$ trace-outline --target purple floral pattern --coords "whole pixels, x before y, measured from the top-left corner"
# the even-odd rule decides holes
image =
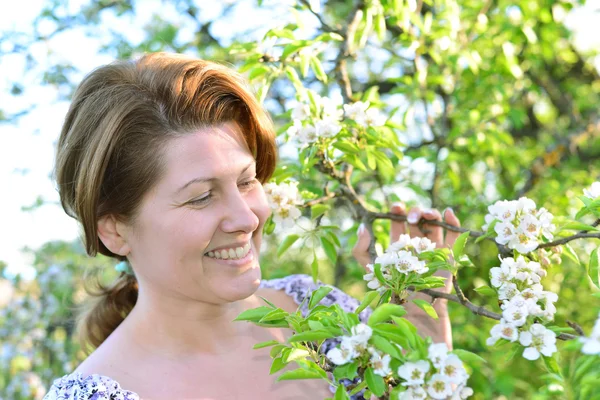
[[[120,384],[108,377],[96,374],[85,377],[80,373],[73,373],[56,379],[43,400],[140,400],[140,396],[131,391],[120,388]],[[310,275],[296,274],[279,279],[267,280],[262,281],[260,287],[280,290],[284,290],[286,294],[292,297],[297,304],[301,306],[301,311],[304,316],[308,313],[308,299],[314,290],[324,285],[320,282],[314,283]],[[352,312],[360,305],[359,301],[334,287],[333,290],[319,303],[326,306],[337,304],[345,311]],[[339,339],[329,339],[321,347],[321,351],[325,353],[339,344]],[[365,323],[372,311],[368,308],[360,313],[359,318]],[[352,400],[364,400],[360,393],[351,397]],[[343,380],[345,386],[353,382],[347,380]]]

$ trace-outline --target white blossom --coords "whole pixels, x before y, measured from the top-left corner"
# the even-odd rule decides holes
[[[434,343],[429,346],[428,351],[428,358],[436,368],[440,368],[443,363],[448,356],[448,348],[446,343]]]
[[[398,240],[390,245],[386,251],[387,252],[392,253],[397,252],[404,249],[408,246],[412,244],[412,240],[410,236],[407,234],[401,234]]]
[[[528,315],[529,315],[527,306],[525,304],[519,305],[514,304],[510,304],[504,310],[502,314],[503,318],[508,322],[506,323],[512,324],[518,327],[523,326],[526,322]]]
[[[517,326],[513,324],[507,323],[507,321],[502,318],[499,323],[492,328],[490,332],[491,337],[487,338],[486,344],[489,346],[493,345],[501,338],[505,339],[511,342],[515,342],[519,336],[519,332]]]
[[[439,367],[439,372],[448,377],[449,381],[454,384],[460,385],[467,381],[469,376],[463,365],[463,364],[459,357],[451,353],[442,363],[440,369]]]
[[[367,325],[363,323],[359,323],[359,324],[351,328],[351,332],[352,336],[351,337],[352,342],[358,345],[366,346],[368,342],[372,335],[372,328]]]
[[[401,273],[406,274],[413,272],[420,274],[427,273],[428,269],[425,262],[420,260],[411,253],[407,251],[402,250],[397,253],[397,259],[395,265],[397,271]]]
[[[326,357],[332,362],[337,365],[343,365],[349,362],[360,354],[355,350],[355,347],[350,338],[344,336],[341,340],[341,344],[339,348],[335,348],[328,351]]]
[[[425,237],[416,237],[411,240],[411,243],[417,253],[419,254],[423,252],[431,251],[435,250],[436,246],[436,243]]]
[[[339,133],[342,128],[336,121],[329,119],[324,119],[316,121],[315,126],[315,133],[317,137],[322,137],[329,138],[333,137]]]
[[[371,355],[370,361],[373,368],[374,373],[384,377],[388,376],[392,371],[389,366],[391,360],[391,356],[387,354],[384,354],[370,347],[369,351]]]
[[[297,187],[297,182],[286,182],[278,184],[272,183],[268,183],[263,186],[266,194],[269,205],[273,212],[273,220],[276,224],[286,228],[292,227],[297,219],[301,216],[301,211],[295,206],[302,204],[302,200]]]
[[[595,323],[591,333],[589,337],[583,337],[578,339],[583,343],[582,353],[590,355],[600,355],[600,314]]]
[[[401,385],[408,386],[419,385],[423,384],[426,375],[430,368],[430,363],[425,360],[420,360],[416,362],[407,362],[398,368],[398,373],[399,377],[405,380]]]
[[[310,108],[307,104],[300,102],[294,107],[291,114],[292,118],[292,119],[302,121],[306,119],[310,116]]]
[[[450,380],[447,376],[442,374],[436,373],[430,379],[427,383],[427,392],[431,398],[436,399],[446,399],[447,397],[452,395],[452,388]]]
[[[524,331],[520,333],[519,342],[526,347],[525,351],[523,353],[523,357],[529,360],[537,360],[542,353],[545,356],[550,357],[553,353],[557,351],[556,344],[556,334],[552,331],[540,324],[536,323],[530,327],[529,331]]]
[[[583,190],[585,196],[592,200],[594,200],[600,197],[600,182],[593,182],[590,188],[586,189]]]
[[[427,399],[427,393],[423,387],[417,385],[409,387],[406,391],[400,393],[398,399],[401,400],[422,400]]]

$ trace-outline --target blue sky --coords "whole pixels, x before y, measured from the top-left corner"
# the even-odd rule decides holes
[[[82,30],[77,29],[58,35],[49,41],[36,43],[31,49],[31,55],[40,62],[41,68],[22,73],[25,69],[25,57],[21,54],[6,56],[0,62],[0,107],[8,112],[17,112],[35,104],[35,109],[12,125],[0,124],[0,184],[3,192],[0,198],[0,260],[7,262],[11,273],[22,273],[32,277],[31,260],[20,250],[25,247],[35,248],[50,240],[74,240],[78,235],[78,225],[65,215],[58,203],[58,198],[53,183],[49,177],[54,161],[54,143],[58,136],[69,103],[56,100],[58,93],[54,87],[39,85],[44,65],[62,60],[72,61],[83,74],[97,66],[111,61],[112,57],[100,53],[99,48],[107,39],[107,33],[111,29],[118,29],[134,42],[140,41],[144,36],[143,26],[158,12],[172,22],[182,18],[172,7],[159,0],[144,0],[144,7],[138,7],[136,16],[124,22],[108,13],[103,16],[102,27],[97,36],[87,38]],[[237,33],[257,26],[256,38],[262,37],[267,27],[272,27],[273,18],[281,19],[281,15],[293,16],[285,10],[289,1],[264,1],[278,6],[257,9],[255,0],[240,1],[229,19],[213,23],[213,33],[220,37],[228,37],[234,26]],[[575,11],[568,16],[567,22],[576,32],[576,42],[578,47],[586,49],[593,48],[600,49],[600,36],[597,32],[600,18],[600,0],[593,0],[583,9]],[[4,7],[0,15],[0,31],[15,30],[30,33],[33,19],[38,15],[44,4],[44,0],[27,0],[27,7]],[[201,20],[210,20],[219,15],[223,2],[202,2]],[[26,83],[24,95],[16,97],[8,95],[12,81],[21,81]],[[21,212],[21,207],[31,205],[39,195],[51,203],[31,212]],[[88,1],[78,0],[65,2],[67,11],[75,12]],[[182,28],[178,35],[181,40],[191,37],[193,31]],[[308,15],[306,22],[309,27],[317,22]],[[50,22],[44,29],[51,31],[53,27]]]

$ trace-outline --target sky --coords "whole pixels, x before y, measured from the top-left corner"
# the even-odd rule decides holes
[[[21,250],[26,247],[34,249],[51,240],[73,240],[79,236],[79,229],[75,221],[66,216],[59,204],[58,196],[50,176],[54,161],[54,144],[58,137],[64,116],[68,108],[68,102],[57,100],[57,89],[39,84],[42,70],[28,71],[23,79],[24,55],[17,54],[3,58],[0,64],[0,107],[6,111],[18,112],[34,104],[34,108],[14,124],[0,124],[0,259],[8,264],[8,274],[22,273],[25,278],[34,276],[31,255]],[[113,60],[110,56],[100,53],[99,48],[106,38],[100,37],[86,37],[81,30],[74,30],[68,33],[59,35],[47,42],[39,42],[31,48],[31,55],[44,66],[49,62],[63,59],[71,61],[76,60],[76,66],[82,73]],[[270,26],[275,15],[291,15],[285,12],[286,2],[277,1],[265,2],[278,4],[275,10],[256,9],[255,0],[240,1],[229,21],[218,21],[213,25],[214,35],[227,36],[233,20],[237,29],[254,26]],[[139,7],[135,17],[124,23],[109,14],[105,15],[102,24],[105,30],[118,29],[134,42],[141,40],[144,35],[142,27],[158,10],[171,21],[179,18],[175,10],[158,0],[144,0],[144,7]],[[597,33],[600,17],[600,0],[592,0],[584,8],[571,13],[567,18],[567,25],[576,31],[576,42],[579,48],[600,48],[600,37]],[[34,18],[38,15],[45,2],[41,0],[27,0],[27,7],[4,7],[0,15],[0,32],[11,30],[29,32]],[[201,20],[209,20],[219,15],[219,9],[224,2],[202,2],[213,6],[202,6]],[[12,81],[25,81],[25,93],[18,97],[8,96]],[[23,211],[22,207],[32,205],[40,195],[48,204],[31,211]],[[77,11],[86,0],[65,1],[67,10]],[[178,36],[183,40],[191,36],[192,32],[182,29]],[[53,29],[51,24],[41,29]],[[263,34],[258,29],[257,38]],[[307,24],[316,23],[308,19]],[[597,63],[600,69],[600,57]]]

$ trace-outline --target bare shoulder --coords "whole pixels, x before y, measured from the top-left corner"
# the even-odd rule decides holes
[[[280,290],[269,288],[261,288],[256,291],[255,295],[263,297],[271,302],[276,306],[290,313],[292,313],[296,311],[299,305],[294,301],[292,297],[286,294],[284,290]]]

